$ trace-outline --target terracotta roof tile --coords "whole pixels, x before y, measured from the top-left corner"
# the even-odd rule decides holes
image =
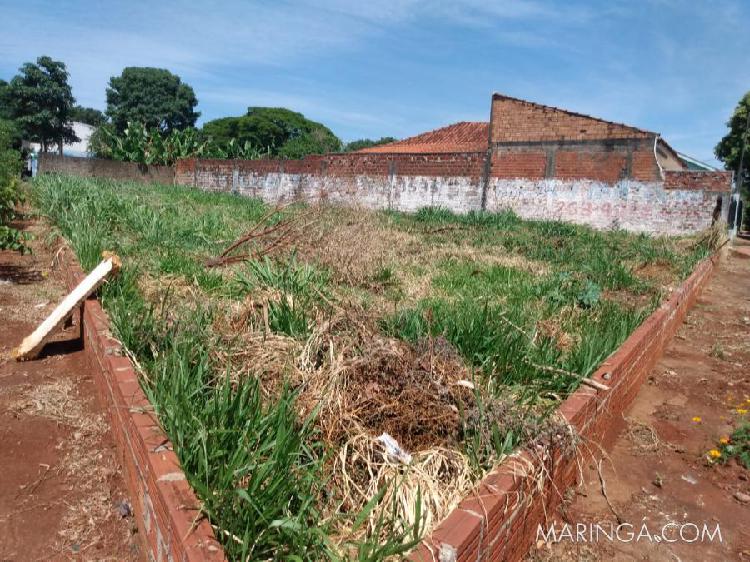
[[[488,132],[489,122],[460,122],[412,137],[390,143],[363,149],[357,152],[364,153],[442,153],[465,152],[478,152],[485,151],[488,147]]]

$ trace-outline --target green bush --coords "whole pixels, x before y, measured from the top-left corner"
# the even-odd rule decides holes
[[[750,423],[744,423],[734,431],[730,438],[721,444],[722,461],[726,463],[729,459],[734,458],[747,469],[750,469]]]
[[[4,120],[0,120],[0,249],[9,249],[21,251],[25,250],[23,234],[16,229],[11,227],[10,223],[16,215],[16,208],[23,198],[20,189],[19,178],[21,167],[21,160],[20,153],[11,147],[14,130],[12,123]]]

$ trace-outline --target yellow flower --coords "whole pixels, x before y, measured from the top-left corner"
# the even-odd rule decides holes
[[[721,457],[721,452],[716,449],[711,449],[708,453],[711,458],[714,459]]]
[[[725,445],[729,443],[729,438],[727,437],[723,437],[719,439],[720,444],[721,444]]]
[[[694,422],[699,423],[703,420],[702,419],[700,416],[696,416],[692,418],[693,423]]]
[[[736,413],[740,415],[744,415],[748,413],[748,409],[738,408],[736,409]]]

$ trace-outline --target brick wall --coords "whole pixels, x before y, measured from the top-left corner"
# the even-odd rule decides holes
[[[52,173],[57,173],[83,177],[98,177],[111,179],[149,183],[173,184],[174,178],[174,169],[170,166],[160,166],[154,165],[146,166],[131,162],[125,162],[103,159],[63,156],[44,153],[39,155],[38,170],[39,174]]]
[[[729,175],[706,176],[708,189],[697,189],[698,177],[687,190],[677,187],[666,189],[663,181],[619,180],[615,171],[627,165],[628,155],[616,150],[589,152],[572,151],[570,157],[563,150],[555,154],[555,165],[563,179],[545,178],[549,154],[530,148],[525,150],[507,149],[493,151],[486,188],[482,177],[485,159],[485,153],[470,153],[434,155],[381,154],[316,156],[297,161],[261,160],[254,161],[188,160],[177,162],[175,183],[196,186],[206,190],[233,192],[271,202],[295,200],[324,201],[331,203],[410,212],[426,206],[440,206],[461,213],[484,208],[492,213],[509,208],[523,218],[567,221],[602,228],[621,227],[632,231],[683,234],[698,231],[710,225],[717,195],[729,189]],[[639,172],[639,150],[630,151],[633,175],[651,175],[655,160],[643,158],[644,173]],[[579,179],[576,169],[600,170],[604,180]]]
[[[175,174],[175,184],[191,185],[212,191],[233,192],[271,202],[296,200],[317,201],[379,209],[392,209],[410,212],[426,206],[440,206],[462,213],[481,208],[482,179],[486,153],[422,154],[352,154],[314,156],[299,160],[269,160],[243,161],[190,159],[178,162]]]
[[[705,190],[729,193],[731,190],[731,185],[733,178],[733,172],[729,171],[665,171],[665,175],[664,188],[669,189],[692,190]]]
[[[616,123],[544,105],[495,94],[492,101],[490,132],[492,142],[520,142],[604,139],[643,138],[655,138],[655,133]]]
[[[509,208],[525,219],[558,220],[588,225],[601,229],[617,227],[636,232],[652,232],[671,235],[678,235],[698,231],[710,225],[718,193],[704,190],[665,189],[662,182],[644,182],[628,180],[612,183],[589,180],[569,180],[549,179],[541,180],[492,178],[487,187],[486,210],[494,212]]]
[[[547,153],[542,150],[535,150],[523,151],[498,149],[492,151],[490,171],[490,177],[497,178],[516,178],[520,177],[532,179],[537,179],[544,178],[546,174],[547,164]]]

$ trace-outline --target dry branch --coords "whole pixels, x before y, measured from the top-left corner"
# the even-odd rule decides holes
[[[283,218],[274,224],[269,222],[284,209],[277,205],[260,217],[253,227],[227,247],[220,255],[205,262],[206,267],[218,267],[248,260],[260,258],[293,245],[302,231],[308,226],[311,222],[302,223],[309,213],[303,212],[289,218]],[[232,253],[242,246],[249,247],[248,251],[236,254]]]

